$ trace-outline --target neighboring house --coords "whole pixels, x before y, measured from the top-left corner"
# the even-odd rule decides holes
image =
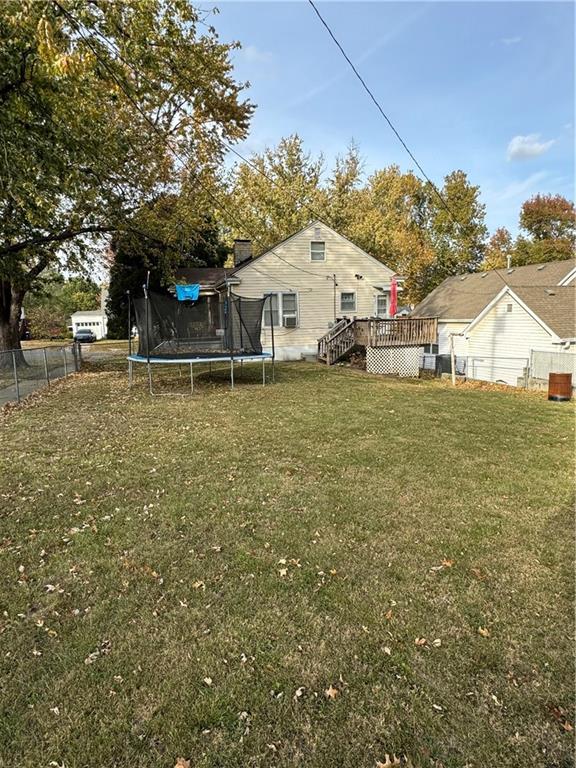
[[[567,260],[457,276],[447,279],[418,305],[412,312],[413,317],[438,317],[438,342],[425,350],[425,363],[431,368],[429,355],[450,354],[450,336],[453,335],[455,356],[465,362],[467,375],[471,378],[516,384],[518,378],[523,376],[533,350],[555,352],[573,350],[576,334],[574,309],[576,296],[576,260]]]
[[[90,329],[95,335],[97,339],[105,338],[107,331],[107,320],[106,313],[100,310],[78,311],[71,315],[71,327],[73,335],[80,329]]]
[[[107,333],[107,326],[106,303],[108,295],[108,288],[106,284],[101,286],[100,306],[100,310],[81,310],[76,312],[71,315],[71,324],[70,329],[74,335],[78,330],[86,328],[92,330],[97,339],[105,338]]]
[[[270,351],[273,326],[276,357],[282,360],[300,359],[306,355],[316,355],[318,341],[340,317],[389,317],[390,282],[394,274],[392,270],[322,222],[315,221],[258,257],[251,258],[250,241],[235,241],[235,267],[228,276],[233,292],[248,299],[271,295],[271,309],[265,309],[262,336],[264,348]]]

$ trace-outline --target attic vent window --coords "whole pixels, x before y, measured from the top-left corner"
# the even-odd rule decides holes
[[[315,240],[321,240],[321,232],[320,227],[315,227],[314,230],[314,236]]]
[[[513,305],[512,303],[508,303],[506,306],[506,310],[509,314],[510,313],[513,311]]]

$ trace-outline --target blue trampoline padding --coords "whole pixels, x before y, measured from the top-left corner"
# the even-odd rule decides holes
[[[140,363],[180,364],[196,364],[200,363],[233,361],[238,362],[244,361],[245,362],[263,360],[272,360],[272,353],[263,352],[260,354],[222,355],[211,357],[186,357],[182,358],[172,357],[160,357],[151,355],[149,361],[146,355],[140,355],[134,354],[127,357],[129,361]]]
[[[200,284],[178,284],[175,286],[176,290],[177,300],[182,301],[189,300],[194,301],[198,300],[200,292]]]

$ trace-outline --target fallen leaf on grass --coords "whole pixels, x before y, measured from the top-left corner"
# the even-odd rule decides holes
[[[279,574],[281,577],[285,577],[286,576],[288,572],[287,568],[283,568],[279,570]]]
[[[480,626],[478,629],[478,633],[482,636],[486,638],[490,636],[490,630],[487,628]]]
[[[203,681],[207,686],[211,686],[213,682],[212,678],[208,677],[204,677]]]
[[[427,641],[427,639],[423,637],[422,638],[418,637],[415,640],[415,645],[418,646],[422,646],[426,645]]]
[[[190,760],[188,760],[182,757],[178,757],[175,764],[174,768],[190,768]]]
[[[303,696],[306,689],[303,685],[296,690],[294,695],[293,698],[294,701],[297,701]]]
[[[384,762],[376,760],[376,768],[392,768],[395,766],[402,766],[405,768],[413,768],[413,765],[410,759],[404,755],[397,756],[394,754],[390,755],[386,753],[384,757]]]
[[[325,697],[330,700],[335,700],[339,694],[340,692],[338,689],[331,685],[324,691],[324,693]]]
[[[195,589],[200,589],[200,588],[204,589],[205,588],[205,584],[203,581],[199,580],[198,580],[194,582],[193,581],[192,587]]]
[[[393,613],[392,609],[390,609],[386,612],[385,617],[387,620],[391,620],[393,615]]]
[[[441,565],[444,567],[448,567],[448,568],[453,566],[455,561],[451,559],[445,558],[441,561]]]

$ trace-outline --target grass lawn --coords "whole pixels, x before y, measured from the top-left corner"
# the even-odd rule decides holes
[[[259,366],[231,393],[223,382],[197,381],[198,394],[191,398],[149,398],[141,369],[135,391],[127,392],[125,371],[104,360],[102,367],[60,383],[30,404],[5,415],[0,426],[0,507],[2,511],[0,652],[1,670],[0,765],[21,768],[173,768],[179,756],[200,767],[374,768],[386,753],[406,754],[415,768],[567,768],[573,765],[573,412],[569,405],[548,403],[543,396],[449,387],[438,382],[400,382],[307,364],[278,365],[276,386],[259,387]]]

